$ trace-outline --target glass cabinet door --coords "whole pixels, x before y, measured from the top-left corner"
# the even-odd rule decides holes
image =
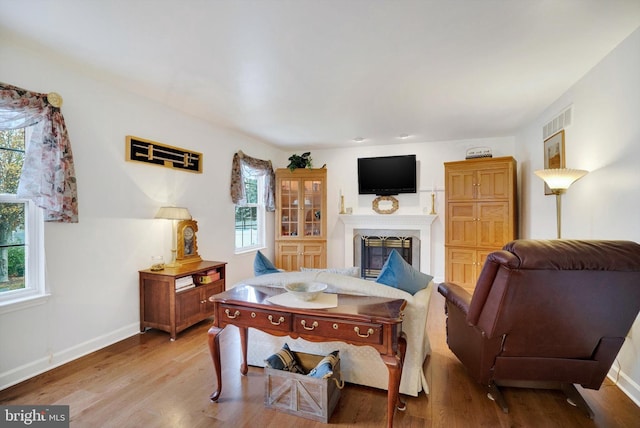
[[[298,179],[284,179],[280,181],[280,205],[281,203],[280,234],[281,237],[320,237],[324,236],[322,224],[323,188],[323,184],[322,180],[309,179],[310,180]]]
[[[318,180],[305,180],[303,184],[304,215],[303,219],[303,228],[305,236],[323,236],[321,217],[324,213],[321,212],[322,204],[322,182]]]
[[[299,180],[282,180],[280,185],[281,199],[281,220],[280,218],[281,227],[280,236],[298,236],[298,222],[300,209]]]

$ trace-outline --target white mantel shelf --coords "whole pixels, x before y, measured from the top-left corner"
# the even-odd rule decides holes
[[[375,214],[377,215],[365,214],[340,214],[339,217],[345,226],[344,235],[344,248],[345,266],[353,266],[354,244],[354,230],[363,229],[384,229],[407,230],[417,230],[421,241],[420,262],[420,270],[425,273],[431,274],[431,225],[438,215],[415,214],[413,215]]]
[[[422,227],[429,227],[437,217],[437,215],[404,215],[382,214],[375,215],[365,214],[340,214],[338,218],[346,225],[357,225],[357,229],[368,228],[370,224],[377,228],[387,228],[390,226],[410,226],[403,229],[418,229]]]

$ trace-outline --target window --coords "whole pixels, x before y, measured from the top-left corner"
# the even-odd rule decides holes
[[[0,131],[0,306],[24,300],[30,297],[44,296],[45,290],[43,276],[43,217],[40,209],[30,200],[20,199],[16,196],[16,192],[24,158],[25,148],[25,129]]]
[[[234,154],[232,165],[230,195],[232,200],[235,204],[235,248],[237,254],[265,247],[265,219],[266,211],[275,212],[274,193],[274,187],[275,177],[272,166],[271,161],[258,159],[245,155],[241,150]]]
[[[263,190],[264,188],[264,175],[257,176],[246,174],[243,181],[246,202],[238,203],[235,209],[235,245],[236,253],[252,250],[264,247],[265,233],[264,223],[265,211]]]

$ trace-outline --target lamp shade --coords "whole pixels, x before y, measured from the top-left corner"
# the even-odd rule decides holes
[[[161,207],[156,214],[155,218],[159,219],[182,220],[191,220],[192,217],[187,208],[179,207]]]
[[[534,171],[537,176],[544,180],[551,190],[562,191],[568,189],[571,185],[573,183],[588,173],[588,171],[575,169],[561,168],[559,169],[546,169]]]

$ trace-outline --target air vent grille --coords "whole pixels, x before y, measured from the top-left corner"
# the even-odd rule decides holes
[[[561,130],[564,129],[572,124],[573,115],[572,110],[572,106],[569,106],[543,126],[543,139],[547,140],[546,139]]]

